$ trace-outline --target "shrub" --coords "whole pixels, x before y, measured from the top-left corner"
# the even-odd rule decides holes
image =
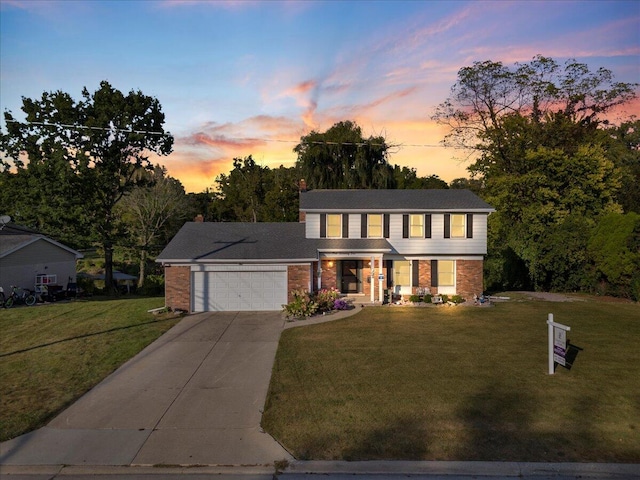
[[[283,306],[283,311],[286,313],[287,317],[291,316],[295,318],[303,318],[310,317],[318,311],[318,305],[312,298],[309,292],[302,290],[295,290],[291,292],[294,300],[288,304]]]
[[[456,304],[459,304],[465,302],[465,299],[460,295],[454,295],[451,297],[451,301]]]
[[[318,311],[323,312],[330,311],[335,308],[335,301],[340,297],[340,293],[336,289],[332,288],[333,289],[323,289],[316,293],[314,300],[318,306]]]
[[[332,307],[336,310],[348,310],[350,307],[349,303],[346,300],[339,298],[334,301],[334,307]]]
[[[164,292],[164,275],[149,275],[146,276],[142,287],[139,291],[140,294],[149,296],[162,295]]]
[[[413,303],[417,303],[422,302],[422,298],[418,295],[412,295],[409,297],[409,301]]]
[[[424,300],[422,300],[426,303],[432,303],[432,295],[430,294],[428,294],[424,296]]]
[[[449,296],[446,294],[442,294],[439,296],[441,296],[443,304],[446,304],[449,300]]]

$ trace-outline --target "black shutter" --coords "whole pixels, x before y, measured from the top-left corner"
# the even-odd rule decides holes
[[[473,238],[473,214],[467,214],[466,237],[469,238]]]
[[[389,214],[384,214],[383,221],[384,221],[383,226],[383,234],[384,238],[389,238],[390,234],[389,232],[390,226],[390,218]]]
[[[409,238],[409,215],[405,214],[404,216],[403,214],[403,238]]]
[[[368,234],[367,223],[367,214],[361,214],[361,238],[367,238]]]
[[[386,284],[387,288],[392,288],[393,284],[393,261],[391,260],[387,260],[386,262],[385,260],[387,271],[387,280]]]
[[[450,214],[445,214],[444,217],[444,238],[450,238]]]
[[[326,224],[327,220],[326,218],[326,214],[320,214],[320,238],[326,238],[326,229],[327,225]]]
[[[414,287],[418,287],[419,285],[419,261],[417,260],[413,260],[412,263],[412,286]]]
[[[431,214],[426,214],[424,219],[425,225],[425,238],[430,238],[432,237],[431,224]]]
[[[349,236],[349,215],[347,214],[343,214],[342,219],[342,238],[348,238]]]
[[[437,287],[438,285],[438,265],[437,260],[431,260],[431,287]]]

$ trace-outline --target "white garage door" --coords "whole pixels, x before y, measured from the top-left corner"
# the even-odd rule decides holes
[[[211,311],[266,311],[281,310],[283,304],[287,304],[287,271],[199,271],[193,272],[192,290],[193,294],[192,303],[194,312]]]

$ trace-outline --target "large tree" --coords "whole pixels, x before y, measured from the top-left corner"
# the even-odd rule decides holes
[[[520,160],[522,149],[532,144],[551,146],[544,143],[545,139],[532,135],[522,138],[517,122],[528,121],[527,126],[533,128],[546,123],[561,122],[565,129],[560,140],[575,144],[590,134],[606,120],[605,115],[614,107],[625,103],[636,97],[636,84],[615,82],[612,71],[602,68],[593,72],[584,64],[571,60],[562,65],[549,57],[536,56],[529,63],[515,63],[513,68],[491,61],[475,62],[472,66],[460,68],[457,82],[452,86],[450,97],[437,107],[433,119],[450,127],[450,132],[445,138],[445,144],[466,149],[479,154],[470,169],[474,173],[487,177],[521,170],[525,166]],[[578,132],[579,139],[572,138]]]
[[[216,191],[214,197],[215,221],[274,222],[296,221],[298,217],[298,210],[299,174],[294,167],[287,168],[280,166],[277,170],[257,164],[250,155],[243,159],[235,158],[233,162],[233,169],[227,174],[220,174],[216,179]]]
[[[145,281],[147,260],[150,252],[158,249],[160,242],[163,246],[178,230],[184,221],[187,199],[184,189],[180,181],[166,175],[166,170],[157,164],[152,171],[140,169],[137,174],[147,181],[148,185],[141,185],[133,189],[124,196],[116,206],[118,212],[126,228],[130,241],[130,246],[137,255],[139,262],[139,268],[138,287],[142,287]]]
[[[633,169],[633,155],[615,142],[606,117],[612,108],[634,99],[637,85],[615,81],[612,72],[605,69],[591,70],[585,65],[571,60],[562,65],[549,58],[538,56],[529,62],[508,67],[499,62],[485,61],[461,69],[448,99],[439,106],[434,117],[437,121],[451,127],[444,143],[467,149],[475,159],[469,169],[473,176],[482,182],[481,194],[496,207],[497,213],[490,218],[489,250],[490,258],[487,266],[499,266],[503,273],[488,272],[487,278],[503,278],[502,284],[531,284],[540,289],[576,288],[583,282],[568,270],[584,269],[586,261],[581,252],[586,251],[587,235],[568,235],[572,232],[586,232],[594,226],[599,215],[620,210],[621,161],[616,157],[624,157]],[[507,280],[508,272],[520,271],[523,263],[526,267],[528,279]],[[557,264],[558,258],[564,258],[570,268],[560,268]],[[564,243],[554,241],[565,237]],[[621,136],[627,131],[617,131]]]
[[[9,110],[4,113],[8,131],[0,137],[4,169],[8,170],[12,163],[19,172],[27,162],[29,168],[57,166],[56,171],[70,173],[77,180],[68,184],[75,186],[68,193],[72,203],[82,200],[88,228],[105,252],[105,282],[107,289],[113,288],[113,248],[120,232],[114,208],[118,201],[139,182],[134,174],[138,168],[152,168],[147,155],[151,152],[164,156],[172,151],[173,137],[164,130],[165,117],[157,99],[132,90],[126,95],[111,86],[107,81],[102,81],[99,89],[91,94],[85,87],[78,102],[62,91],[45,92],[40,99],[22,98],[25,121],[18,121]]]
[[[393,168],[388,163],[389,146],[383,136],[364,138],[360,127],[353,121],[343,121],[335,124],[324,133],[313,131],[301,138],[300,142],[293,150],[298,155],[297,166],[310,188],[323,188],[332,189],[345,188],[356,189],[373,188],[395,188]]]

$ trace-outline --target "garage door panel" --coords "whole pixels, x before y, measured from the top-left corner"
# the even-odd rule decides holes
[[[280,310],[287,299],[287,273],[283,270],[277,271],[206,271],[193,273],[193,311],[236,311],[259,310]]]

